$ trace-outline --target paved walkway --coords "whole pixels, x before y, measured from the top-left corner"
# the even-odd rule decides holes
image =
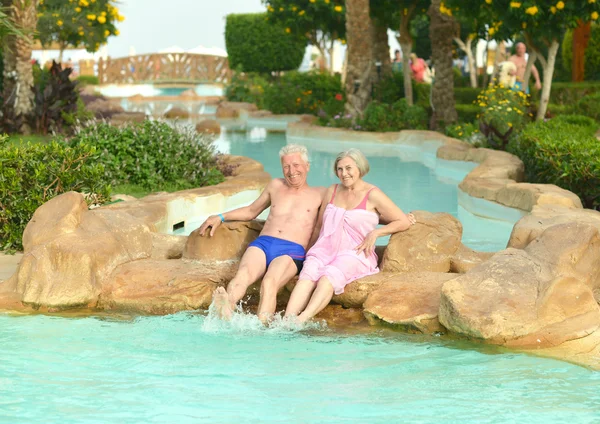
[[[0,282],[9,278],[14,274],[20,261],[23,256],[23,253],[17,253],[13,255],[9,255],[0,253]]]

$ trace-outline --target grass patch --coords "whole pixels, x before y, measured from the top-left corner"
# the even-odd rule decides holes
[[[153,193],[162,192],[173,192],[188,189],[192,187],[182,189],[181,185],[175,184],[167,184],[158,188],[150,190],[140,185],[132,184],[122,184],[113,186],[111,191],[113,195],[119,194],[123,194],[132,196],[137,198],[141,198]]]
[[[53,136],[51,135],[36,135],[38,134],[31,135],[27,135],[13,134],[9,135],[8,142],[9,145],[15,145],[24,144],[28,142],[34,144],[46,144],[52,140]]]

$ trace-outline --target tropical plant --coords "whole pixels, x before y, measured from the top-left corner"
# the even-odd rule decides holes
[[[100,46],[106,43],[108,37],[120,34],[115,24],[124,20],[118,9],[114,0],[71,0],[67,1],[61,0],[40,0],[38,10],[37,36],[43,45],[49,45],[53,42],[57,43],[60,49],[59,62],[62,62],[64,49],[69,46],[83,47],[90,52],[96,52]]]

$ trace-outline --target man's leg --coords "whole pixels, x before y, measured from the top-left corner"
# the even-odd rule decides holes
[[[265,324],[272,316],[276,309],[276,299],[278,291],[297,273],[297,267],[290,256],[284,255],[276,258],[271,262],[262,280],[259,307],[258,310],[258,318]]]
[[[266,267],[266,258],[265,254],[260,248],[251,246],[246,251],[242,257],[237,273],[227,286],[227,290],[221,287],[217,288],[213,296],[213,302],[218,316],[224,319],[230,319],[236,304],[245,294],[248,287],[255,282],[265,273]]]

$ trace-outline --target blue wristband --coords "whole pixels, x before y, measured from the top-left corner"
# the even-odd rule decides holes
[[[220,213],[217,215],[221,218],[221,222],[224,222],[225,220],[224,216],[222,216],[224,215]]]

